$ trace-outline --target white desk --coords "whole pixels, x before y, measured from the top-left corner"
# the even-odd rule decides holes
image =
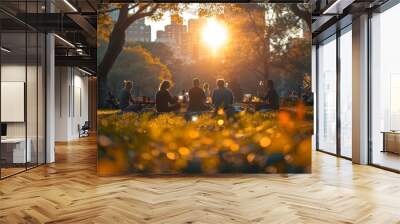
[[[25,152],[25,147],[26,143],[25,142],[25,138],[4,138],[6,139],[1,139],[2,151],[2,152],[11,151],[12,151],[12,163],[20,163],[31,162],[31,156],[32,156],[31,152],[31,148],[32,142],[30,138],[27,138],[26,141],[28,143]]]

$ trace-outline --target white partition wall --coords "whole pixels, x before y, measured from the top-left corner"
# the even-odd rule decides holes
[[[89,100],[88,87],[88,77],[78,69],[73,67],[56,67],[55,92],[55,126],[55,141],[67,141],[79,138],[78,125],[82,126],[89,118],[88,105],[89,107],[88,98]]]

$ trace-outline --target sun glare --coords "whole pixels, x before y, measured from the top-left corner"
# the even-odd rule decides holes
[[[222,23],[218,21],[214,18],[207,19],[207,23],[203,29],[202,35],[203,39],[204,42],[215,52],[220,48],[226,43],[228,37],[228,33],[226,28],[223,23]]]

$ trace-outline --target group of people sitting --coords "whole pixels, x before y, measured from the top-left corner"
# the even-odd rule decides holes
[[[222,109],[227,110],[231,109],[234,103],[234,97],[232,91],[228,88],[224,79],[218,79],[216,83],[217,87],[211,94],[211,102],[207,102],[207,98],[210,94],[209,91],[208,84],[205,84],[205,88],[200,88],[200,79],[196,78],[193,81],[193,87],[188,92],[188,101],[187,112],[197,112],[208,111],[212,109]],[[161,83],[155,97],[155,104],[157,112],[170,112],[177,111],[183,106],[178,97],[172,95],[169,90],[171,87],[171,82],[167,80],[161,81]],[[143,106],[135,101],[131,93],[133,86],[132,81],[125,81],[123,90],[119,94],[120,109],[125,112],[137,112],[143,109]],[[268,89],[264,101],[265,103],[261,105],[259,109],[264,109],[279,110],[279,97],[273,85],[273,81],[269,80],[267,85]]]
[[[207,88],[204,89],[200,87],[200,80],[196,78],[193,81],[193,86],[188,92],[188,104],[187,111],[192,112],[196,112],[207,111],[213,108],[207,103]],[[161,84],[159,89],[156,95],[156,108],[158,112],[170,112],[178,110],[181,108],[181,102],[179,102],[179,98],[172,96],[169,91],[171,84],[168,80],[164,80]],[[227,109],[233,105],[233,95],[231,91],[227,88],[223,79],[219,79],[217,82],[217,89],[214,90],[211,97],[213,107]]]

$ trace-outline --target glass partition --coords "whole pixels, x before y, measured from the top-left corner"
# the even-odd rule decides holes
[[[4,178],[36,166],[45,163],[45,72],[44,68],[46,55],[45,50],[45,35],[39,31],[13,17],[13,15],[19,16],[23,16],[25,12],[36,13],[43,9],[43,1],[0,1],[0,8],[8,10],[14,10],[14,14],[9,14],[0,12],[0,45],[1,49],[0,66],[0,87],[1,91],[0,103],[1,136],[0,153],[0,178]]]
[[[46,147],[45,142],[45,123],[46,125],[45,116],[45,108],[46,90],[45,92],[46,87],[45,80],[46,82],[45,75],[46,56],[45,47],[46,41],[44,33],[38,33],[38,56],[37,73],[38,71],[37,78],[37,104],[38,102],[37,109],[37,127],[38,131],[37,136],[37,153],[38,153],[37,157],[37,161],[39,165],[45,163],[46,154],[45,147]]]
[[[26,86],[27,69],[26,65],[27,55],[26,40],[26,32],[12,33],[3,33],[1,35],[1,44],[2,48],[1,65],[1,118],[2,129],[1,152],[2,163],[1,170],[2,178],[22,171],[26,170],[26,163],[31,161],[30,143],[27,144],[26,107]]]
[[[27,164],[28,168],[38,165],[37,164],[38,151],[37,153],[38,145],[37,133],[38,131],[38,106],[38,90],[37,86],[38,82],[38,68],[37,64],[38,60],[38,51],[37,47],[38,43],[38,37],[37,33],[33,32],[27,32],[27,50],[28,54],[27,69],[27,96],[26,100],[27,108],[26,106],[27,114],[27,141],[28,143],[27,150],[32,152],[30,153],[31,159]]]

